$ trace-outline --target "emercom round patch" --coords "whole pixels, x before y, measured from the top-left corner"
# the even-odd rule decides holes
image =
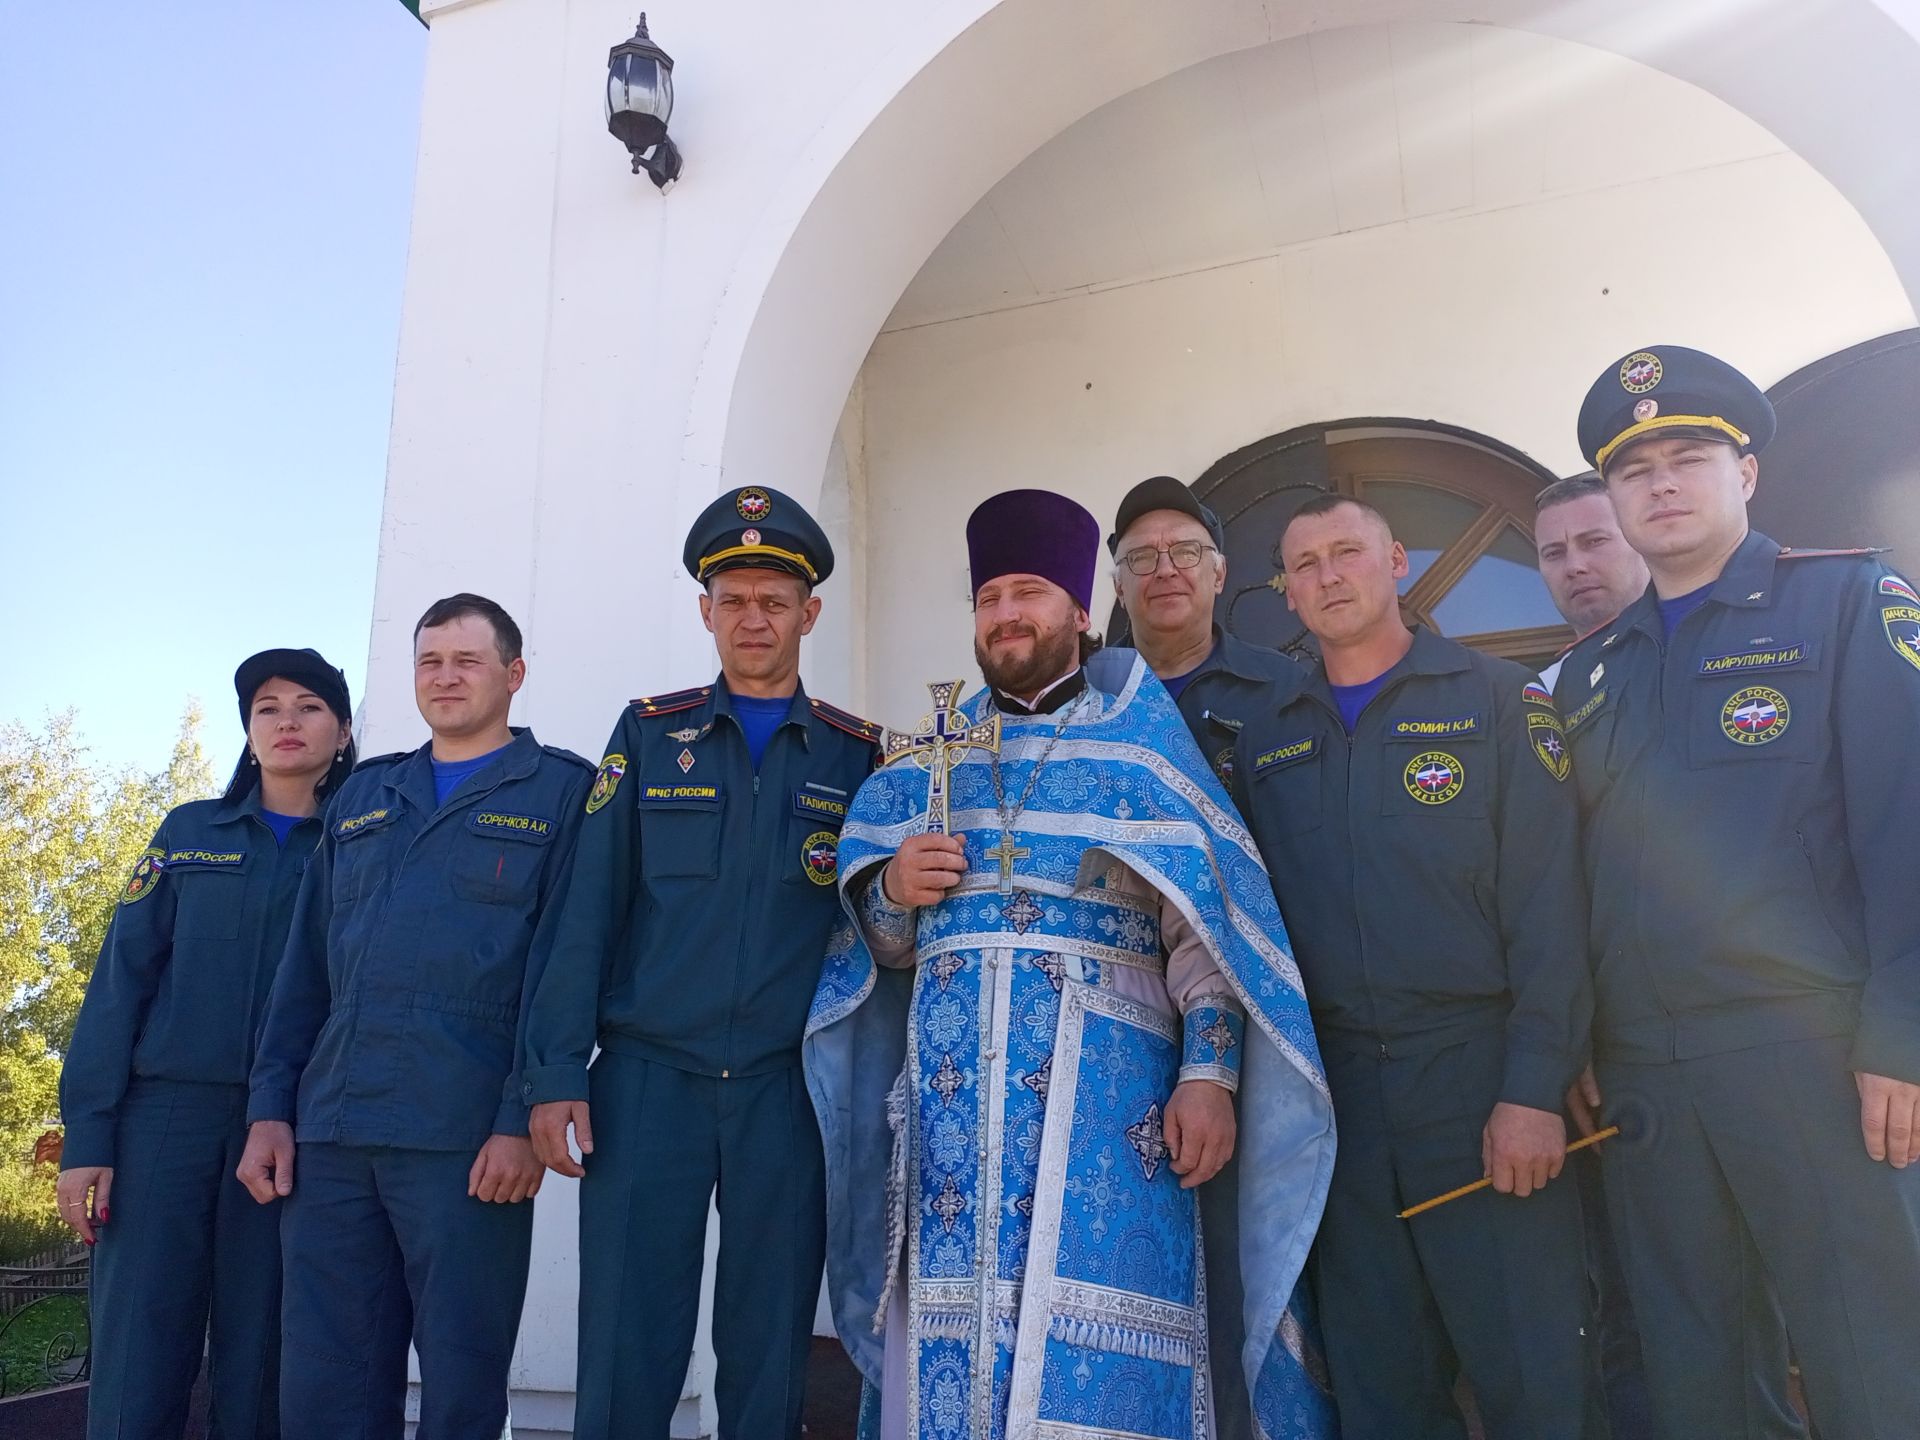
[[[1429,751],[1414,756],[1405,769],[1404,781],[1407,792],[1424,805],[1440,805],[1452,800],[1461,792],[1464,782],[1464,767],[1456,757],[1445,752]]]
[[[1786,697],[1776,689],[1764,686],[1753,686],[1736,691],[1723,706],[1721,721],[1723,732],[1735,743],[1751,746],[1770,743],[1784,734],[1790,724],[1791,710]]]
[[[837,877],[837,835],[832,832],[820,831],[809,835],[803,843],[801,858],[807,878],[815,884],[824,886],[833,884]]]

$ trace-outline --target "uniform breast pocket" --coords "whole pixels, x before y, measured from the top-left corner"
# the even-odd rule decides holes
[[[333,897],[336,904],[359,901],[372,894],[390,870],[399,841],[391,825],[392,812],[384,810],[335,821],[333,828],[336,845],[333,863]]]
[[[1601,690],[1576,706],[1562,721],[1575,781],[1583,804],[1591,804],[1604,794],[1615,777],[1619,763],[1614,744],[1617,715],[1606,691]]]
[[[831,890],[838,878],[838,842],[850,798],[847,791],[810,782],[792,792],[787,822],[785,850],[778,861],[781,880],[790,885]]]
[[[725,801],[717,786],[659,785],[642,784],[637,800],[641,810],[641,870],[647,880],[710,879],[718,876]]]
[[[476,903],[517,906],[530,905],[536,894],[540,867],[557,828],[553,818],[503,812],[481,811],[469,816],[455,854],[450,878],[456,895]]]
[[[1828,727],[1822,674],[1810,665],[1756,674],[1698,675],[1689,687],[1687,720],[1690,764],[1695,769],[1771,762],[1816,763],[1828,753]]]
[[[181,868],[173,877],[177,886],[177,895],[174,934],[180,940],[223,940],[237,938],[240,932],[247,877],[240,866],[230,868],[212,867]]]
[[[1486,818],[1497,774],[1493,748],[1483,739],[1446,738],[1434,740],[1393,741],[1382,745],[1381,815],[1433,821]]]
[[[1286,834],[1303,834],[1320,829],[1324,820],[1324,766],[1319,737],[1307,736],[1256,747],[1250,757],[1244,749],[1240,753],[1249,769],[1247,791],[1264,827]]]

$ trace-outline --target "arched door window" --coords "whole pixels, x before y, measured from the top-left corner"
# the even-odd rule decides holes
[[[1227,456],[1196,481],[1195,490],[1222,518],[1227,534],[1228,585],[1220,606],[1221,623],[1244,638],[1281,649],[1300,644],[1303,629],[1284,602],[1278,550],[1279,537],[1295,510],[1311,496],[1330,490],[1363,499],[1383,513],[1408,551],[1411,572],[1400,588],[1406,618],[1482,650],[1539,666],[1573,640],[1537,572],[1533,539],[1533,496],[1554,476],[1496,441],[1417,422],[1357,421],[1285,432]]]

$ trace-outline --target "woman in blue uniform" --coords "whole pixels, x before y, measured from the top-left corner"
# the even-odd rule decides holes
[[[211,1438],[247,1440],[278,1435],[279,1208],[255,1205],[234,1175],[246,1138],[247,1081],[267,997],[283,950],[305,862],[323,833],[317,812],[354,764],[349,691],[342,673],[313,650],[277,649],[249,657],[234,675],[247,744],[223,797],[180,805],[166,816],[122,891],[69,1046],[59,1091],[66,1129],[57,1194],[61,1217],[93,1250],[90,1440],[179,1440],[204,1348],[209,1372]]]

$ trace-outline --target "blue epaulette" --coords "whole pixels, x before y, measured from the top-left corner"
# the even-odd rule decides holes
[[[810,705],[815,713],[826,722],[870,744],[878,744],[882,731],[882,726],[815,698],[809,697]]]
[[[392,764],[405,760],[415,753],[414,751],[388,752],[387,753],[362,759],[357,762],[352,773],[357,773],[375,766]]]
[[[597,767],[593,763],[575,752],[561,747],[543,744],[541,748],[547,754],[564,761],[570,762],[588,771],[596,771]]]
[[[630,703],[637,713],[643,716],[667,714],[694,707],[706,701],[712,695],[712,686],[691,688],[658,696],[644,696],[633,699]]]

